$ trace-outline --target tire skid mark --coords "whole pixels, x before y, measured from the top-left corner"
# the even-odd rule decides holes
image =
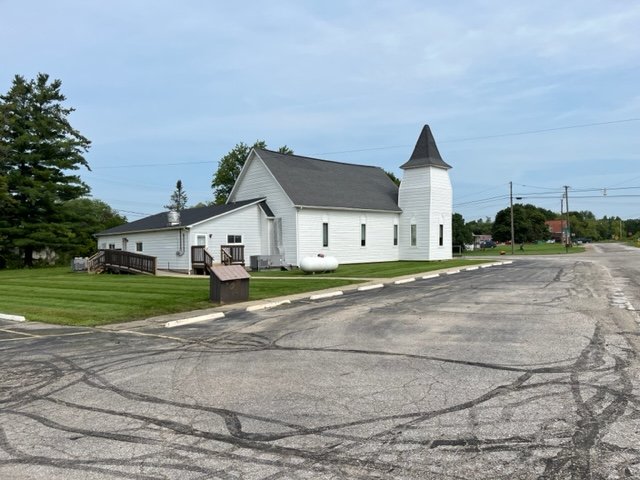
[[[569,478],[603,478],[598,464],[605,453],[611,452],[616,471],[626,472],[627,464],[622,455],[639,458],[640,452],[637,448],[623,448],[602,440],[608,429],[628,413],[640,415],[640,400],[634,393],[629,371],[635,351],[618,346],[608,347],[605,338],[605,328],[598,322],[589,340],[578,356],[548,365],[505,365],[433,356],[360,349],[284,347],[277,343],[292,332],[282,335],[233,332],[181,343],[166,349],[148,349],[114,360],[92,353],[82,358],[90,367],[57,355],[50,361],[12,362],[0,375],[0,413],[28,419],[46,428],[72,435],[72,439],[91,437],[126,444],[142,444],[162,448],[162,454],[150,454],[146,457],[77,459],[30,455],[12,446],[0,424],[0,447],[10,458],[0,460],[0,465],[38,465],[129,478],[162,478],[188,471],[209,478],[240,478],[214,468],[202,467],[192,461],[194,455],[210,456],[235,462],[275,467],[281,471],[265,478],[291,477],[292,472],[319,474],[327,473],[334,477],[354,478],[431,477],[446,478],[427,465],[400,465],[404,452],[396,446],[416,447],[408,453],[443,452],[449,454],[488,452],[519,453],[523,463],[540,467],[540,479]],[[514,373],[512,379],[469,400],[437,408],[380,415],[311,427],[268,417],[195,403],[177,402],[119,387],[108,381],[103,374],[138,363],[167,361],[162,355],[176,352],[186,355],[226,355],[247,351],[303,351],[342,355],[402,358]],[[575,419],[562,423],[552,434],[545,431],[546,423],[532,433],[491,437],[467,433],[413,438],[410,434],[423,432],[431,420],[453,413],[474,412],[476,407],[500,399],[500,407],[515,409],[555,394],[549,387],[561,387],[575,407]],[[105,415],[135,427],[135,433],[73,427],[26,409],[31,402],[36,409],[42,401],[57,405],[70,418],[80,411]],[[136,410],[108,408],[64,400],[63,395],[71,386],[111,393],[135,403]],[[193,411],[219,416],[224,426],[222,431],[195,427],[188,422],[169,418],[170,412],[193,419]],[[313,435],[324,441],[323,445],[301,448],[285,443],[287,439]],[[260,422],[262,428],[272,426],[273,432],[251,432],[242,427],[248,420]],[[344,432],[351,427],[365,427],[362,434]],[[150,414],[155,406],[165,407],[162,414]],[[172,460],[182,453],[189,455],[186,461]],[[167,445],[164,437],[182,439]],[[169,473],[153,476],[156,467]],[[558,282],[570,274],[557,272]],[[234,453],[236,449],[249,452],[246,456]],[[538,378],[553,373],[555,378]]]
[[[403,431],[419,429],[421,424],[442,415],[464,411],[493,399],[554,384],[570,384],[576,403],[582,407],[581,418],[574,433],[566,439],[572,446],[565,445],[561,453],[547,463],[544,478],[553,478],[569,465],[582,475],[590,473],[588,451],[593,448],[601,430],[601,424],[614,420],[623,413],[631,395],[630,380],[626,380],[624,389],[620,392],[616,385],[607,388],[580,382],[580,374],[585,372],[602,374],[624,371],[628,363],[620,357],[615,357],[615,367],[606,367],[604,337],[598,324],[589,343],[573,364],[533,368],[507,366],[427,356],[399,354],[392,352],[322,348],[300,348],[280,347],[274,342],[268,342],[267,336],[250,336],[243,342],[249,346],[277,350],[304,350],[340,354],[407,356],[424,360],[509,371],[521,374],[513,382],[501,385],[471,400],[439,409],[381,416],[313,428],[213,407],[169,401],[160,398],[123,389],[110,384],[98,372],[79,366],[67,359],[60,359],[66,368],[56,367],[57,379],[67,370],[81,375],[81,382],[92,388],[109,391],[133,401],[167,405],[183,411],[188,409],[208,412],[220,416],[224,421],[228,433],[218,433],[196,429],[187,424],[151,416],[78,404],[47,395],[31,394],[30,401],[49,401],[69,409],[91,411],[160,427],[176,434],[229,444],[242,448],[274,454],[287,458],[301,458],[315,465],[323,462],[348,467],[362,467],[361,460],[345,453],[365,442],[391,446],[395,444],[419,444],[431,449],[454,448],[464,451],[509,451],[524,448],[550,449],[532,436],[517,436],[500,439],[456,438],[425,439],[417,442],[400,438]],[[319,452],[275,445],[271,442],[301,435],[317,435],[343,439],[352,443],[342,448]],[[140,437],[130,435],[70,428],[36,414],[6,409],[5,413],[25,416],[48,427],[71,432],[83,436],[95,436],[121,442],[141,442]],[[389,420],[399,422],[394,427],[367,438],[342,435],[337,430]],[[283,426],[292,430],[282,433],[255,433],[242,431],[242,418]],[[569,375],[563,380],[529,383],[535,374],[562,373]],[[365,462],[369,471],[384,471],[394,465],[369,459]],[[612,396],[615,400],[598,416],[595,412],[595,408]],[[586,400],[582,399],[582,389],[596,389],[596,394]],[[234,344],[234,337],[222,336],[221,341]],[[40,362],[40,367],[32,366],[32,370],[42,367],[46,362]],[[23,399],[29,396],[22,391]],[[596,417],[600,422],[594,426]]]

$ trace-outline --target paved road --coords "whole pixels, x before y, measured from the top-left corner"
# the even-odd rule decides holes
[[[266,479],[408,478],[413,479],[579,479],[640,478],[640,315],[640,251],[605,244],[579,256],[519,259],[511,265],[487,268],[313,302],[305,301],[257,313],[235,312],[218,321],[170,329],[147,327],[132,332],[58,328],[34,324],[0,323],[0,478],[131,479],[181,478]]]

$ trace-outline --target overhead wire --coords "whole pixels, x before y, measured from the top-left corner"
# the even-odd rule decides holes
[[[616,187],[584,188],[570,189],[573,194],[571,198],[577,199],[586,198],[633,198],[640,197],[640,194],[621,194],[611,195],[607,193],[610,191],[627,190],[640,189],[640,186],[635,186],[631,187]],[[556,197],[564,197],[564,188],[556,187],[553,191],[547,192],[513,192],[513,198],[521,199],[552,200]],[[494,196],[456,203],[452,207],[460,207],[472,205],[480,205],[499,200],[505,200],[509,198],[508,194]],[[598,191],[596,192],[604,192],[598,195],[575,195],[575,193],[586,193]],[[533,188],[531,185],[526,187]],[[546,187],[538,187],[541,188],[548,188]]]
[[[508,137],[528,135],[573,129],[624,123],[640,121],[640,117],[629,118],[607,121],[577,124],[550,128],[521,131],[470,137],[457,138],[440,140],[438,143],[460,143],[469,141]],[[157,167],[180,166],[185,165],[208,164],[215,162],[209,159],[204,161],[193,161],[162,163],[126,164],[91,167],[95,169],[138,168]],[[408,144],[401,145],[379,146],[336,151],[330,151],[310,154],[311,156],[324,155],[332,155],[348,153],[357,153],[371,151],[387,150],[399,148],[405,148],[413,146]]]

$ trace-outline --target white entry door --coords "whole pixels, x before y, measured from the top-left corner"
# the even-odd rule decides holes
[[[201,234],[197,234],[199,235],[196,235],[196,245],[199,246],[206,246],[206,235]]]

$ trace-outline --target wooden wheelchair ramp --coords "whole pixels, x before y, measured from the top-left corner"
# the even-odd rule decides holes
[[[156,257],[130,252],[118,250],[104,249],[106,250],[100,250],[88,260],[87,269],[89,273],[101,273],[106,271],[114,273],[126,273],[156,275]]]

